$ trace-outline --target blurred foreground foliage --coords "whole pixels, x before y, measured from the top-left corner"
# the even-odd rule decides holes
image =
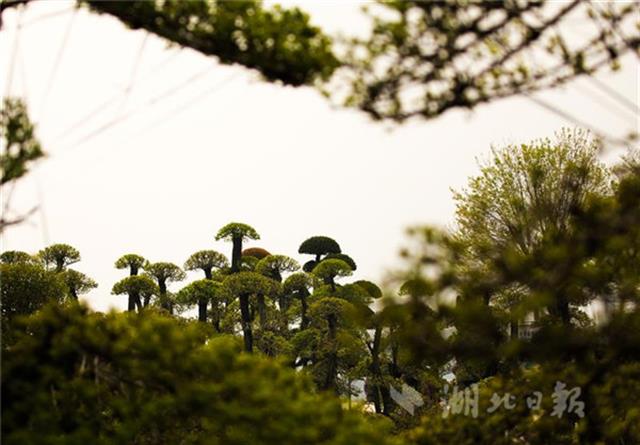
[[[383,423],[369,419],[357,410],[345,411],[337,398],[315,393],[310,382],[274,359],[241,353],[241,343],[233,336],[212,336],[212,327],[201,323],[180,321],[162,314],[107,314],[93,313],[83,306],[73,304],[67,308],[52,304],[19,325],[15,341],[3,346],[2,391],[3,418],[2,437],[4,444],[120,444],[124,443],[281,444],[392,444],[392,440],[385,436]]]

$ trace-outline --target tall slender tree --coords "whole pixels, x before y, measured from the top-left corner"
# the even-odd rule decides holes
[[[143,268],[147,261],[144,257],[136,254],[126,254],[121,257],[115,262],[115,267],[118,269],[129,269],[130,276],[138,275],[139,271]]]
[[[152,297],[160,294],[157,284],[149,277],[145,275],[135,275],[124,278],[115,284],[112,289],[112,294],[117,295],[127,294],[129,298],[128,303],[128,311],[133,312],[137,309],[139,313],[143,308],[148,306]]]
[[[173,303],[167,289],[167,284],[173,282],[183,281],[186,277],[185,272],[176,265],[168,262],[157,262],[145,265],[145,274],[155,279],[157,283],[159,291],[159,296],[161,307],[167,310],[171,314],[173,314]]]
[[[238,273],[241,269],[242,248],[244,240],[256,240],[260,239],[260,236],[254,228],[244,223],[233,222],[226,225],[219,230],[215,238],[217,240],[231,241],[232,243],[231,273]]]
[[[47,268],[53,267],[58,274],[66,269],[65,268],[72,264],[79,262],[81,258],[80,254],[77,249],[67,244],[54,244],[43,249],[37,254]]]
[[[206,279],[211,280],[214,269],[219,269],[226,268],[230,265],[227,259],[223,254],[213,250],[202,250],[191,255],[186,261],[184,265],[184,269],[189,271],[194,270],[203,270]],[[203,322],[207,322],[207,312],[208,300],[205,298],[198,303],[199,320]]]

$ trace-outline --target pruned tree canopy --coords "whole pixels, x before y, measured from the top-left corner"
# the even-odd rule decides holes
[[[341,251],[339,244],[331,238],[324,236],[313,236],[304,241],[300,246],[297,253],[317,255],[338,254],[342,252]]]
[[[334,278],[339,277],[346,277],[352,275],[352,270],[350,266],[345,262],[341,260],[337,259],[328,259],[321,262],[313,269],[312,273],[320,279],[333,281]]]
[[[112,289],[112,294],[116,295],[129,294],[136,294],[141,297],[146,297],[157,296],[159,293],[159,289],[157,285],[150,277],[143,275],[139,276],[129,276],[115,283]]]
[[[180,290],[176,295],[176,302],[180,304],[191,305],[195,305],[202,301],[210,301],[220,294],[222,283],[208,279],[203,279],[192,282]]]
[[[223,240],[230,241],[234,239],[249,240],[256,240],[260,239],[260,236],[254,228],[244,223],[233,222],[224,226],[220,229],[216,235],[215,240]]]
[[[69,265],[79,262],[81,259],[80,254],[77,249],[67,244],[55,244],[42,249],[38,254],[39,258],[41,259],[46,267],[54,266],[56,271],[59,272],[63,271]]]
[[[290,257],[283,255],[269,255],[259,261],[255,267],[255,271],[270,278],[280,282],[282,279],[282,272],[294,272],[300,268],[299,263]]]
[[[136,254],[126,254],[121,257],[115,262],[115,266],[117,269],[121,269],[130,268],[130,275],[136,275],[142,267],[143,268],[147,261],[144,257]]]
[[[191,255],[184,264],[184,269],[190,271],[199,269],[210,275],[213,268],[225,268],[229,266],[229,262],[225,255],[213,250],[202,250],[204,251],[199,251]]]
[[[353,271],[357,270],[357,266],[355,262],[350,256],[343,253],[331,253],[327,255],[326,255],[323,260],[334,259],[338,259],[343,261],[349,265]]]
[[[155,263],[150,263],[145,266],[145,272],[146,274],[155,278],[160,282],[172,282],[181,281],[186,278],[186,274],[175,264],[167,262],[157,262]]]

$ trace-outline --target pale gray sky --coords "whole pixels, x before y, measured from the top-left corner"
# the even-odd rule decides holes
[[[194,51],[170,47],[154,36],[127,29],[115,19],[81,10],[73,16],[70,1],[36,1],[23,13],[15,67],[9,76],[19,13],[6,11],[0,38],[0,91],[25,96],[38,126],[38,135],[50,156],[18,185],[11,204],[17,212],[38,205],[43,211],[4,235],[2,248],[35,252],[48,243],[65,242],[78,247],[84,260],[73,266],[97,280],[101,286],[85,297],[96,310],[126,306],[126,298],[109,295],[112,284],[126,275],[112,264],[123,253],[137,252],[152,261],[170,261],[181,265],[193,251],[212,248],[230,255],[230,245],[214,241],[215,232],[229,221],[243,221],[255,227],[263,238],[253,244],[305,261],[297,252],[298,244],[309,236],[319,234],[334,237],[359,265],[356,277],[378,280],[397,263],[397,252],[404,240],[404,228],[417,224],[451,225],[454,208],[450,188],[460,189],[477,170],[476,157],[487,156],[490,146],[551,136],[558,128],[573,125],[523,98],[514,98],[479,107],[475,112],[451,111],[435,121],[410,123],[392,130],[354,110],[334,109],[313,89],[284,87],[263,82],[248,69],[220,65]],[[611,134],[622,135],[638,128],[637,118],[612,103],[606,106],[592,98],[601,97],[584,78],[561,90],[540,94],[545,100]],[[359,2],[289,2],[285,4],[302,4],[312,15],[313,21],[331,33],[366,32],[367,24],[359,14]],[[638,104],[639,59],[627,56],[619,73],[602,72],[598,78]],[[68,129],[105,101],[109,106],[72,131]],[[122,94],[133,78],[137,79],[128,95]],[[137,70],[134,65],[145,40]]]

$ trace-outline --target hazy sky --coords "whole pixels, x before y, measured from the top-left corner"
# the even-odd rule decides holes
[[[218,229],[229,221],[242,221],[255,227],[263,238],[254,244],[305,261],[296,251],[301,241],[314,234],[331,235],[359,265],[356,277],[378,280],[397,263],[397,251],[404,241],[404,228],[417,224],[451,225],[454,208],[450,188],[460,189],[477,170],[476,157],[486,157],[491,146],[549,136],[563,126],[574,126],[524,98],[514,98],[479,107],[475,112],[453,111],[434,121],[412,123],[395,128],[373,122],[355,110],[333,109],[314,89],[284,87],[263,82],[252,71],[236,66],[224,66],[191,50],[168,48],[164,41],[143,32],[128,30],[115,19],[82,11],[72,14],[72,1],[36,1],[24,11],[15,59],[13,55],[19,12],[6,11],[0,39],[0,91],[26,97],[48,158],[18,184],[11,205],[16,212],[41,206],[30,222],[5,232],[2,248],[34,252],[49,243],[66,242],[81,250],[83,261],[73,266],[93,277],[101,286],[86,297],[95,309],[126,308],[126,298],[109,295],[112,284],[127,274],[113,268],[113,262],[124,253],[137,252],[152,261],[171,261],[180,265],[194,251],[213,248],[230,255],[230,245],[213,240]],[[610,134],[622,135],[639,126],[636,118],[597,92],[586,79],[579,79],[563,90],[539,94],[547,101]],[[312,15],[314,22],[331,33],[365,32],[368,24],[360,15],[358,2],[300,2]],[[638,104],[639,59],[627,56],[619,73],[603,72],[598,78]],[[80,122],[102,104],[106,104],[92,119]]]

